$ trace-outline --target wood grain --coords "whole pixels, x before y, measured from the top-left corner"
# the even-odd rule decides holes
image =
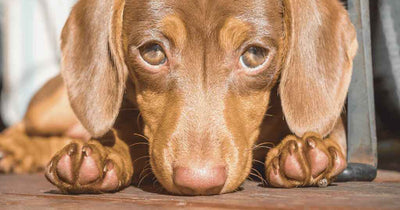
[[[50,184],[46,180],[42,174],[28,175],[0,175],[0,209],[94,209],[98,210],[105,209],[172,209],[179,208],[202,209],[282,209],[315,208],[348,209],[352,208],[367,209],[383,208],[394,209],[400,209],[400,173],[391,171],[379,171],[377,182],[361,182],[335,183],[331,186],[326,188],[312,188],[280,189],[260,187],[256,182],[247,181],[238,192],[214,196],[178,196],[148,192],[150,188],[144,190],[132,186],[118,193],[112,194],[86,195],[62,195]]]

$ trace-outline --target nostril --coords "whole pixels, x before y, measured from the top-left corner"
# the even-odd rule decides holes
[[[219,166],[215,167],[205,168],[198,167],[200,168],[192,167],[191,168],[185,167],[175,167],[174,170],[173,179],[174,183],[179,190],[182,194],[191,195],[204,195],[219,194],[221,191],[227,179],[227,175],[225,166]]]

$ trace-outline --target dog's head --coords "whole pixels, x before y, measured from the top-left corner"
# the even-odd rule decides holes
[[[342,5],[337,0],[242,0],[238,1],[214,0],[150,0],[146,1],[126,0],[80,0],[73,9],[62,35],[62,47],[63,55],[62,72],[66,82],[72,107],[82,123],[93,136],[101,136],[111,128],[119,111],[124,94],[126,81],[134,82],[136,101],[145,122],[145,135],[149,137],[151,166],[160,183],[170,192],[186,194],[209,194],[229,192],[236,189],[248,176],[252,161],[252,147],[258,136],[260,126],[267,108],[271,90],[280,77],[279,91],[286,120],[290,128],[296,135],[301,136],[309,130],[325,136],[330,132],[340,114],[350,79],[353,59],[357,46],[354,30]]]

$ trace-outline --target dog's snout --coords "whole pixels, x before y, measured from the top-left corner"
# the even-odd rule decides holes
[[[175,167],[174,169],[173,180],[175,185],[182,194],[189,195],[206,195],[219,194],[224,186],[227,178],[226,166],[217,166],[215,167]]]

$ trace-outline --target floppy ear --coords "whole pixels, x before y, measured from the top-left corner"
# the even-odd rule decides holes
[[[340,116],[351,78],[352,62],[357,50],[357,43],[355,30],[349,19],[347,12],[338,0],[283,0],[283,12],[285,29],[286,59],[282,71],[279,89],[284,115],[291,131],[298,136],[303,136],[305,132],[316,132],[324,136],[329,134]]]
[[[73,8],[62,33],[62,74],[67,87],[70,103],[76,115],[86,129],[95,137],[103,136],[113,125],[118,114],[124,91],[127,72],[127,68],[124,62],[122,39],[122,25],[123,13],[125,2],[124,0],[80,0]]]

